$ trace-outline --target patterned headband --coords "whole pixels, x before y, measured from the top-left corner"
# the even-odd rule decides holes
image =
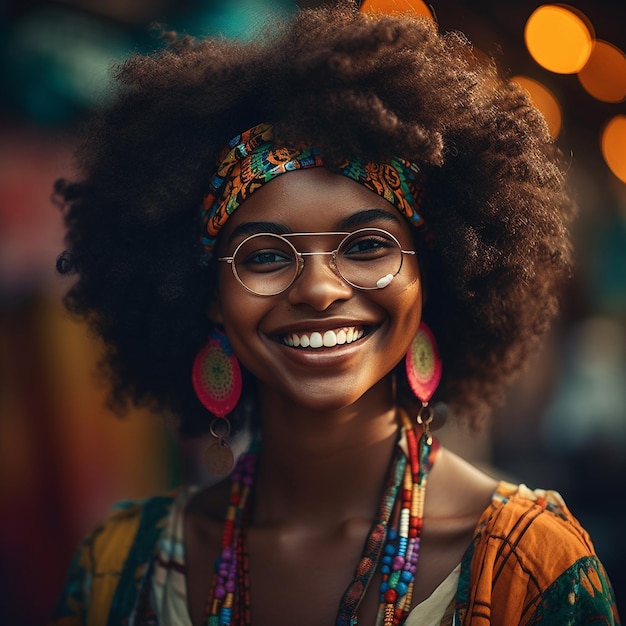
[[[211,253],[215,245],[219,232],[229,217],[253,192],[280,174],[300,169],[324,166],[334,172],[344,175],[361,184],[388,201],[415,226],[420,226],[423,221],[417,210],[421,200],[421,189],[418,184],[419,170],[416,164],[394,156],[386,163],[376,163],[356,158],[339,162],[324,162],[319,149],[308,147],[293,149],[274,146],[271,125],[260,124],[233,138],[219,154],[217,172],[210,182],[210,190],[203,201],[203,227],[202,244],[207,252]]]

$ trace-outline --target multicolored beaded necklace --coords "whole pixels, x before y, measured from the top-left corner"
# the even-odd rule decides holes
[[[335,626],[353,626],[357,624],[356,612],[372,577],[380,564],[381,577],[379,613],[377,623],[386,626],[394,626],[402,624],[410,612],[423,520],[425,488],[439,445],[429,434],[418,437],[405,413],[401,413],[402,433],[387,479],[376,519],[367,538],[362,556],[355,570],[355,574],[340,603]],[[217,563],[206,607],[207,626],[249,626],[251,622],[250,609],[250,588],[248,558],[246,547],[246,531],[249,520],[251,495],[259,455],[254,451],[241,456],[232,475],[232,487],[222,540],[222,551]],[[406,451],[401,444],[402,440],[406,442]]]

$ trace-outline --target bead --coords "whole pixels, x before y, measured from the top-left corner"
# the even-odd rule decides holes
[[[396,621],[394,618],[394,608],[392,604],[387,604],[384,608],[383,626],[396,626]]]
[[[385,533],[385,530],[383,526],[378,523],[374,528],[368,540],[368,551],[372,551],[376,545],[383,541]]]
[[[406,536],[406,533],[402,531],[404,528],[408,528],[410,520],[410,512],[407,508],[403,508],[401,512],[400,521],[400,536]]]
[[[423,437],[418,438],[406,415],[400,413],[404,435],[407,445],[408,457],[399,448],[386,481],[376,520],[370,531],[353,580],[339,608],[337,623],[355,624],[354,609],[358,604],[373,575],[375,555],[380,555],[382,580],[378,589],[384,626],[397,626],[406,620],[414,582],[419,549],[419,539],[423,523],[424,499],[427,476],[433,462],[437,445],[435,440],[432,448],[425,444]],[[250,623],[250,596],[246,547],[246,523],[252,496],[250,488],[254,485],[258,453],[241,454],[231,475],[231,492],[222,534],[222,552],[215,565],[215,572],[207,605],[206,626],[234,626],[233,619],[246,624]]]
[[[397,598],[397,592],[393,589],[388,589],[384,594],[384,596],[385,602],[392,603],[392,604],[396,602]]]
[[[357,573],[359,576],[367,574],[371,569],[373,567],[373,563],[372,559],[368,557],[362,558],[357,567]]]
[[[230,609],[222,609],[222,611],[220,615],[220,626],[228,626],[231,624],[232,618],[232,610]]]

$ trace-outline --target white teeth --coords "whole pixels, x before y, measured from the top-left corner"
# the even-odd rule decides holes
[[[329,330],[324,333],[323,339],[323,343],[324,347],[334,347],[337,343],[337,336],[334,331]]]
[[[290,333],[283,338],[283,342],[290,347],[296,347],[311,348],[315,349],[323,347],[332,347],[351,343],[363,337],[364,331],[362,328],[348,327],[338,329],[325,331],[323,334],[317,331],[307,334]]]
[[[322,335],[318,332],[314,332],[311,334],[310,341],[310,347],[313,348],[317,348],[322,347],[323,343]]]

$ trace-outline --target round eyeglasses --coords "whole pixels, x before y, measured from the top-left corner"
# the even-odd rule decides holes
[[[235,277],[245,289],[256,295],[263,296],[277,295],[288,289],[301,273],[307,256],[330,255],[330,266],[344,281],[353,287],[364,290],[380,289],[389,285],[402,268],[403,254],[416,255],[414,250],[403,250],[397,238],[385,230],[377,228],[363,228],[352,232],[290,233],[286,234],[260,233],[251,235],[238,244],[231,256],[219,257],[218,261],[229,263]],[[293,237],[344,235],[336,250],[331,251],[299,252],[289,239]]]

